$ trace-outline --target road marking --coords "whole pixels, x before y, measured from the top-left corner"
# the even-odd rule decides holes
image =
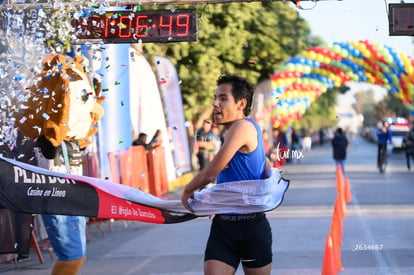
[[[361,216],[368,217],[382,217],[386,218],[407,217],[414,217],[414,205],[389,205],[391,204],[383,205],[361,205],[357,206],[348,204],[346,208],[346,217],[356,217]],[[299,217],[332,217],[334,207],[333,206],[286,206],[281,205],[281,206],[274,210],[266,213],[267,217],[272,218]]]

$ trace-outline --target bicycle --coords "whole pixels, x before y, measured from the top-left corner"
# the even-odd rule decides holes
[[[387,144],[381,144],[379,148],[379,159],[378,166],[380,173],[384,173],[386,169],[388,159],[387,152]]]

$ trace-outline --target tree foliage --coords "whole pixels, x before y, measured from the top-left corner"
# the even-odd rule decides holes
[[[401,100],[398,99],[390,93],[388,93],[375,107],[375,112],[377,121],[381,120],[385,117],[391,117],[395,116],[400,117],[404,117],[408,118],[409,116],[409,112]]]
[[[251,82],[255,84],[261,80],[269,78],[276,68],[291,57],[319,42],[317,38],[311,36],[308,24],[299,16],[298,12],[285,3],[265,2],[255,2],[251,3],[240,3],[208,4],[197,10],[198,18],[198,42],[188,42],[161,44],[144,44],[144,52],[149,55],[163,55],[169,57],[176,66],[181,82],[181,86],[186,119],[195,120],[207,108],[211,105],[213,91],[216,79],[223,74],[237,74],[246,78]]]
[[[336,98],[342,88],[332,88],[334,89],[329,89],[317,99],[315,101],[307,110],[299,123],[300,128],[309,129],[313,129],[328,128],[336,125],[337,121],[335,110]]]

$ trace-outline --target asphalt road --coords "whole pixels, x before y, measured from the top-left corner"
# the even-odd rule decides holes
[[[381,175],[376,167],[376,145],[357,138],[349,149],[345,175],[350,181],[352,200],[347,206],[347,214],[343,221],[343,233],[341,251],[341,259],[344,270],[339,274],[385,274],[414,274],[414,172],[406,170],[404,153],[395,153],[390,155],[387,171]],[[273,211],[267,213],[273,230],[274,241],[273,246],[274,257],[272,274],[286,275],[321,274],[326,237],[329,233],[336,196],[336,175],[330,144],[316,146],[309,152],[303,152],[303,157],[294,159],[282,168],[284,177],[290,180],[290,185],[282,205]],[[88,258],[80,274],[149,275],[201,275],[203,267],[203,252],[209,229],[210,222],[209,218],[200,218],[179,224],[161,225],[127,221],[116,221],[112,223],[112,233],[109,229],[109,223],[101,224],[105,230],[104,236],[95,225],[90,225],[88,231],[91,239],[88,245]],[[0,263],[0,274],[28,274],[32,275],[49,274],[54,263],[44,251],[45,263],[39,264],[35,251],[31,248],[31,260],[17,265],[9,263]],[[179,198],[180,191],[169,194],[171,198]],[[240,267],[236,274],[242,274]]]

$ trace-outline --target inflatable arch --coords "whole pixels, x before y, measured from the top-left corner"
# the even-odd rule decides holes
[[[299,120],[309,106],[322,94],[330,88],[338,87],[349,82],[363,82],[382,86],[404,103],[412,115],[414,115],[413,95],[414,81],[414,59],[399,51],[384,45],[366,41],[336,42],[330,45],[316,46],[308,49],[301,54],[291,58],[287,61],[271,76],[272,94],[271,123],[273,128],[289,128],[295,120]]]

